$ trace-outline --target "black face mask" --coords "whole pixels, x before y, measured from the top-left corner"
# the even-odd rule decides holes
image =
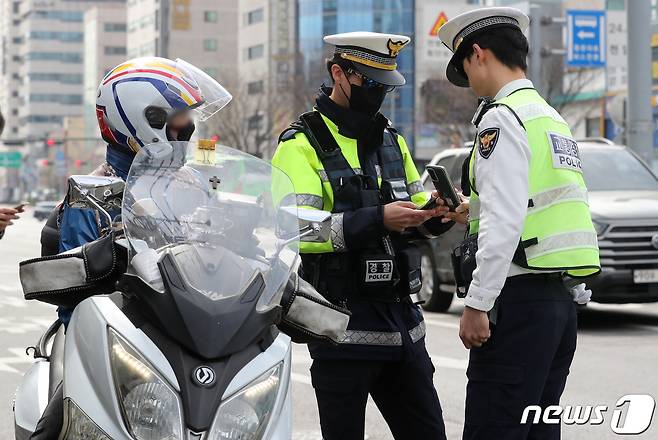
[[[368,88],[360,86],[351,83],[351,94],[349,99],[350,109],[363,114],[371,118],[373,118],[379,111],[387,93],[384,87],[372,87]]]

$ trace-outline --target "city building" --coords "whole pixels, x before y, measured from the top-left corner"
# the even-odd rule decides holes
[[[0,0],[0,104],[5,120],[5,127],[2,138],[7,141],[18,138],[19,122],[18,114],[21,101],[19,91],[22,82],[19,74],[20,62],[19,50],[23,39],[20,35],[19,29],[20,23],[20,2],[13,0]]]
[[[330,1],[316,0],[298,0],[299,64],[300,72],[303,76],[303,84],[309,94],[315,93],[323,83],[330,85],[331,81],[326,70],[325,60],[332,55],[331,50],[322,40],[323,36],[352,31],[369,31],[414,36],[415,28],[415,17],[414,10],[417,2],[413,0],[367,1],[334,0]],[[416,80],[414,75],[416,64],[415,42],[413,41],[398,55],[398,68],[408,81],[404,86],[396,89],[388,95],[382,109],[382,113],[392,120],[395,126],[406,139],[412,152],[414,148],[414,117]],[[307,108],[311,107],[313,101],[309,101]]]
[[[76,124],[76,134],[85,140],[81,142],[76,142],[69,145],[68,154],[92,168],[104,153],[104,144],[100,137],[95,109],[98,86],[101,80],[109,70],[127,59],[127,41],[126,4],[114,4],[96,6],[86,11],[84,15],[84,91],[83,100],[84,104],[82,129]],[[80,166],[78,166],[76,172],[80,172]],[[67,130],[67,135],[72,135]]]
[[[212,77],[223,83],[234,81],[237,77],[238,17],[238,0],[129,0],[127,4],[127,46],[128,58],[144,56],[159,56],[172,59],[180,58],[199,67]]]
[[[100,1],[57,1],[53,2],[31,1],[19,2],[19,25],[17,31],[13,36],[20,39],[17,62],[19,66],[18,73],[21,83],[19,89],[12,89],[11,93],[18,92],[20,97],[17,137],[33,144],[44,138],[49,132],[62,126],[64,116],[81,116],[83,104],[84,63],[84,11],[99,5],[122,4],[126,0]]]
[[[298,57],[296,39],[296,0],[242,0],[239,6],[239,36],[238,59],[239,82],[233,85],[234,100],[227,112],[227,123],[234,126],[234,130],[221,130],[226,127],[226,123],[220,123],[220,140],[223,132],[226,143],[262,157],[271,157],[275,151],[278,134],[286,128],[310,102],[304,93],[298,93],[296,64]]]

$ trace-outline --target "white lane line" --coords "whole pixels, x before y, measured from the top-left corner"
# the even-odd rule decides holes
[[[0,357],[0,372],[5,372],[21,374],[24,373],[10,366],[10,364],[28,364],[33,362],[34,358],[26,354],[25,349],[23,348],[16,347],[12,348],[8,348],[7,350],[14,355],[10,357]]]
[[[467,368],[468,363],[468,359],[460,359],[442,356],[435,355],[431,354],[430,356],[435,367],[440,368],[451,369],[455,369],[465,371]]]
[[[457,323],[449,322],[445,322],[430,318],[425,318],[425,323],[433,326],[454,329],[459,329],[459,324]]]

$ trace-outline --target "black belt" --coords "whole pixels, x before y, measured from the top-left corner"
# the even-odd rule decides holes
[[[507,302],[533,301],[540,300],[572,300],[572,296],[564,285],[562,273],[557,272],[550,273],[524,274],[508,278],[499,296],[500,301]],[[529,292],[528,286],[537,285],[545,286],[547,284],[551,284],[554,288],[544,289],[539,289]]]

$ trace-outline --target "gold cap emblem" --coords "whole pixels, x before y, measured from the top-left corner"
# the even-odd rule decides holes
[[[402,41],[394,41],[391,39],[389,39],[387,45],[387,46],[389,50],[389,55],[392,57],[397,57],[400,51],[408,42]]]

